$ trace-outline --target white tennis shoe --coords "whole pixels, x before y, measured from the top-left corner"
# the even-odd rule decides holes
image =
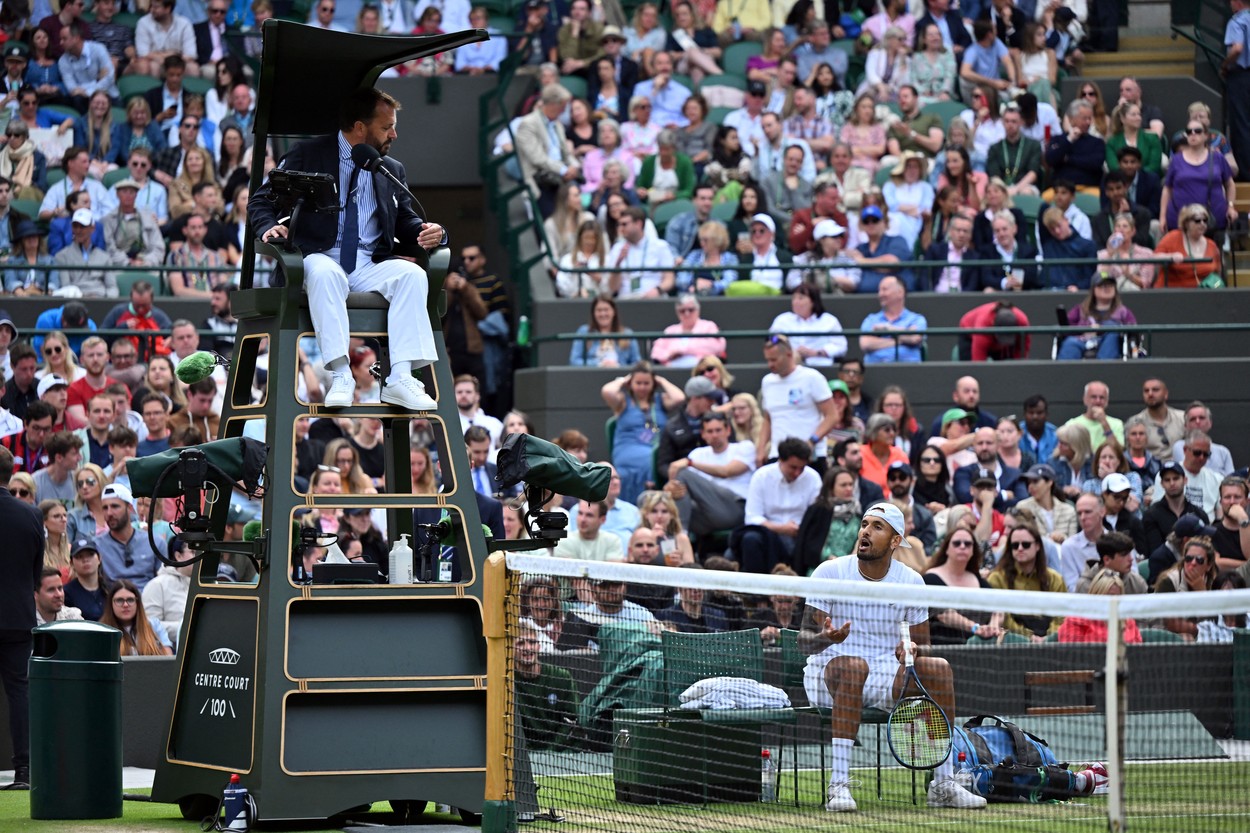
[[[331,386],[324,398],[323,406],[331,408],[343,408],[353,405],[355,385],[353,377],[349,372],[333,372]]]
[[[437,410],[437,403],[426,391],[424,385],[413,376],[402,376],[397,379],[393,378],[388,380],[381,393],[381,401],[411,411],[430,411]]]
[[[986,807],[988,801],[983,797],[967,790],[952,778],[941,780],[934,780],[928,791],[927,800],[928,806],[964,809],[982,809]]]
[[[850,788],[852,781],[835,781],[828,786],[826,794],[827,798],[825,809],[829,812],[857,812],[857,805],[852,796]]]

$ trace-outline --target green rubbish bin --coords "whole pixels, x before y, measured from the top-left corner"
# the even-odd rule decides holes
[[[113,627],[89,621],[50,622],[35,629],[29,673],[30,689],[30,814],[32,819],[109,819],[122,817],[122,690],[123,668],[120,655],[121,632]]]

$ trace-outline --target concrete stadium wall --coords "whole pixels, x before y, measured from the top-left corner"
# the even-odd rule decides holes
[[[1087,381],[1098,379],[1110,385],[1112,415],[1123,419],[1141,410],[1140,385],[1147,377],[1158,376],[1168,381],[1172,403],[1181,407],[1199,397],[1213,409],[1215,440],[1228,446],[1236,462],[1250,462],[1250,412],[1246,408],[1244,381],[1250,371],[1250,359],[1142,360],[1130,362],[1022,362],[973,365],[949,362],[870,366],[865,385],[870,394],[892,383],[905,388],[919,418],[926,426],[951,404],[950,395],[955,379],[972,372],[980,381],[983,406],[997,415],[1022,414],[1022,400],[1035,393],[1043,393],[1049,401],[1052,421],[1059,424],[1082,412],[1082,388]],[[617,375],[611,370],[553,367],[519,371],[515,378],[516,406],[532,418],[539,436],[550,438],[567,428],[576,428],[590,437],[592,459],[608,458],[603,423],[611,414],[598,395],[601,386]],[[761,363],[732,366],[736,390],[756,392],[767,367]],[[682,385],[690,371],[663,371],[664,376]]]
[[[1141,324],[1220,323],[1245,323],[1250,315],[1250,290],[1229,288],[1216,294],[1186,290],[1156,290],[1126,294],[1125,301]],[[715,321],[722,330],[767,329],[777,314],[790,310],[788,297],[762,298],[703,298],[702,317]],[[1152,355],[1157,358],[1197,358],[1215,355],[1235,356],[1243,353],[1249,331],[1207,332],[1194,331],[1153,336]],[[908,308],[925,315],[930,327],[957,327],[965,312],[992,299],[982,295],[917,293],[908,298]],[[561,333],[571,333],[589,320],[590,302],[579,300],[561,300],[536,304],[532,317],[534,338]],[[676,322],[675,300],[618,301],[621,322],[636,331],[659,331]],[[1071,307],[1081,303],[1083,294],[1032,292],[1014,294],[1011,299],[1028,317],[1033,326],[1055,326],[1057,305]],[[826,310],[837,317],[844,328],[858,328],[867,315],[880,309],[875,295],[823,296]],[[760,343],[757,339],[738,339],[728,343],[728,360],[731,364],[761,362]],[[539,348],[539,366],[566,365],[571,343],[544,342]],[[933,361],[949,360],[958,339],[954,336],[930,336],[928,358]],[[1033,339],[1030,356],[1035,359],[1050,358],[1050,336]],[[850,355],[859,355],[858,345],[852,341]]]

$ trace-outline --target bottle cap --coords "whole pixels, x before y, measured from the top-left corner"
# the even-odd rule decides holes
[[[240,776],[237,774],[232,774],[230,777],[230,784],[238,784],[240,781]]]
[[[763,758],[771,758],[771,753],[769,749],[763,749],[761,754]]]

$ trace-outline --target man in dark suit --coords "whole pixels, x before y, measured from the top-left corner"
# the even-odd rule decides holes
[[[188,94],[182,83],[186,70],[186,62],[181,55],[169,55],[164,59],[163,66],[164,83],[145,92],[143,96],[151,111],[152,119],[166,136],[167,142],[172,146],[178,143],[178,132],[177,125],[181,123]]]
[[[1026,482],[1021,475],[1020,470],[1003,464],[997,454],[997,435],[995,429],[984,427],[976,430],[973,448],[978,462],[956,469],[952,485],[956,502],[967,504],[973,502],[972,488],[975,481],[982,477],[994,478],[997,485],[994,508],[999,511],[1004,511],[1029,496]]]
[[[519,492],[516,486],[505,490],[496,479],[498,471],[496,464],[488,460],[492,441],[490,433],[484,426],[472,425],[466,431],[464,437],[471,467],[470,471],[474,491],[478,494],[493,498],[498,495],[511,498]]]
[[[278,165],[285,170],[335,174],[339,184],[339,201],[352,210],[305,214],[293,241],[304,254],[305,282],[313,325],[333,380],[324,400],[325,406],[336,408],[351,406],[355,384],[348,365],[348,324],[346,302],[348,291],[381,293],[389,303],[388,328],[392,367],[380,400],[410,411],[434,410],[438,405],[412,373],[438,360],[427,309],[428,281],[426,271],[413,262],[395,257],[394,240],[430,249],[447,244],[443,227],[425,221],[415,213],[402,164],[385,156],[396,138],[397,100],[376,89],[361,89],[348,96],[340,107],[338,132],[296,144]],[[279,208],[268,181],[251,196],[248,213],[265,242],[280,241],[288,237],[288,227],[279,221]],[[400,187],[380,171],[368,174],[352,161],[352,148],[364,143],[382,155],[382,164],[404,187]]]
[[[622,53],[626,41],[621,31],[616,25],[605,26],[600,38],[603,53],[602,60],[613,62],[618,89],[618,99],[620,103],[620,120],[624,121],[628,116],[628,104],[639,77],[638,63]],[[591,66],[588,85],[588,100],[593,105],[600,90],[596,61]]]
[[[1117,158],[1119,162],[1119,169],[1129,179],[1128,186],[1129,200],[1150,212],[1152,220],[1158,220],[1161,205],[1162,187],[1160,176],[1142,169],[1142,154],[1138,148],[1126,145],[1117,152]]]
[[[216,79],[216,62],[229,54],[227,39],[227,14],[230,4],[228,0],[210,0],[207,5],[206,12],[208,16],[205,21],[193,24],[197,59],[205,78]]]
[[[964,285],[964,291],[1011,291],[1040,289],[1040,280],[1036,260],[1038,252],[1036,246],[1021,238],[1014,213],[1002,210],[991,222],[993,240],[976,251],[974,260],[1000,260],[1002,265],[982,266],[975,270],[974,280]]]
[[[41,581],[44,548],[42,515],[38,510],[14,497],[7,487],[0,486],[0,526],[6,530],[6,544],[0,562],[0,679],[3,683],[8,703],[10,739],[13,751],[12,761],[15,772],[13,782],[7,789],[29,790],[29,720],[28,665],[32,650],[32,628],[36,625],[34,593]],[[0,447],[0,483],[7,484],[14,471],[14,458],[8,449]]]
[[[944,45],[953,50],[956,66],[961,63],[964,50],[973,44],[972,37],[964,26],[960,13],[950,10],[950,0],[926,0],[926,13],[916,22],[915,29],[917,40],[914,48],[918,51],[923,50],[924,46],[921,39],[926,28],[929,24],[937,25],[942,35]]]
[[[919,290],[949,293],[974,290],[978,269],[974,267],[961,267],[960,262],[965,259],[974,260],[974,251],[971,247],[973,220],[965,215],[957,215],[949,221],[946,240],[934,241],[923,251],[923,260],[948,264],[942,268],[916,270],[919,275],[917,281]]]

